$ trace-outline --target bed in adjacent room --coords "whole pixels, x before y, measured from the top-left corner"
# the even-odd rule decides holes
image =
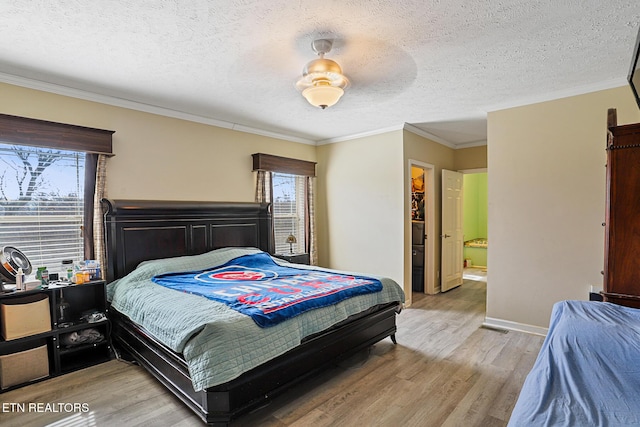
[[[509,426],[627,426],[640,424],[640,310],[605,302],[565,301],[554,304],[549,330],[533,368],[527,377],[511,416]]]
[[[389,336],[395,341],[395,318],[404,299],[402,288],[390,279],[292,264],[272,257],[271,216],[267,204],[247,203],[122,201],[104,200],[107,249],[107,276],[114,345],[125,357],[136,360],[210,425],[223,425],[335,361]]]

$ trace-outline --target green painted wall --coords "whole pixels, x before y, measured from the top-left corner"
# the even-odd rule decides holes
[[[479,238],[487,238],[488,234],[487,228],[488,220],[488,196],[487,173],[480,173],[476,174],[465,174],[463,177],[463,222],[464,241]]]

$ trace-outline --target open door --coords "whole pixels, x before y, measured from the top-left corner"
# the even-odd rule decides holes
[[[416,176],[423,175],[423,193],[422,198],[424,211],[423,215],[424,226],[422,238],[417,239],[423,243],[422,252],[424,254],[423,263],[423,281],[422,292],[429,294],[436,294],[440,289],[435,287],[437,267],[435,265],[436,256],[435,243],[436,243],[435,232],[435,189],[435,166],[427,163],[412,159],[408,160],[408,170],[411,171],[410,180],[407,186],[408,208],[409,212],[413,212],[414,207],[420,208],[420,205],[414,206],[414,190],[416,190],[413,173],[415,169]],[[411,218],[411,239],[407,241],[409,252],[412,256],[411,261],[412,285],[414,280],[413,271],[413,255],[418,255],[413,252],[414,236],[413,220],[415,219],[412,213]]]
[[[462,204],[463,174],[456,172],[442,169],[442,213],[441,222],[442,226],[441,243],[441,292],[447,291],[462,284],[463,280],[463,221]]]

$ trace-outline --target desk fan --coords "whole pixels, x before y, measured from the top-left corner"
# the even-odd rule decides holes
[[[21,268],[25,276],[28,276],[32,271],[32,266],[26,255],[16,248],[11,246],[4,246],[0,251],[0,291],[4,291],[4,284],[9,283],[16,283],[16,276],[19,268]]]

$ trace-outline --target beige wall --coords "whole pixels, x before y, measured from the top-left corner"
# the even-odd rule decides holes
[[[488,117],[489,221],[487,320],[547,328],[552,305],[558,301],[568,299],[588,300],[589,285],[602,286],[603,250],[604,240],[603,227],[605,204],[605,149],[607,108],[618,108],[618,124],[640,122],[640,112],[628,88],[624,87],[489,113]]]
[[[460,149],[455,149],[454,170],[458,171],[474,169],[482,169],[487,168],[487,145]]]
[[[454,170],[456,151],[445,146],[408,131],[403,131],[403,145],[404,157],[403,162],[405,170],[404,178],[405,182],[404,191],[405,196],[404,203],[404,265],[405,277],[411,277],[411,219],[410,214],[411,198],[409,185],[410,177],[409,160],[414,160],[434,166],[434,195],[427,194],[427,198],[433,197],[435,209],[434,216],[434,236],[432,236],[434,244],[434,269],[427,273],[432,275],[435,286],[439,290],[440,252],[440,240],[439,236],[441,225],[441,181],[442,169]]]
[[[127,109],[4,84],[0,84],[0,109],[1,113],[111,130],[115,130],[113,148],[115,156],[109,159],[107,165],[107,193],[110,198],[123,199],[254,201],[255,188],[251,154],[261,152],[313,161],[317,160],[315,146],[286,141]]]
[[[319,264],[334,268],[387,276],[410,288],[410,279],[405,282],[403,226],[405,215],[403,207],[404,179],[402,148],[402,130],[338,143],[317,146],[318,170],[318,217],[317,224],[319,241],[327,243],[319,247]]]

